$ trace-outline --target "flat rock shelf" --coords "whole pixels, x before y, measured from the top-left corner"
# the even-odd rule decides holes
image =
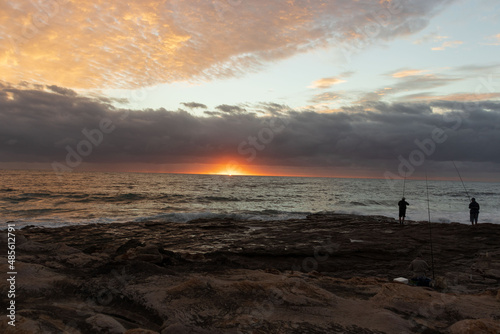
[[[16,327],[9,325],[6,307],[1,308],[0,333],[11,333],[278,333],[500,333],[500,225],[490,224],[468,225],[456,223],[433,223],[409,221],[404,227],[393,219],[381,216],[362,216],[342,214],[315,214],[303,219],[280,221],[242,221],[227,219],[203,219],[182,223],[150,222],[69,226],[54,228],[27,227],[16,232]],[[398,277],[411,277],[408,266],[418,253],[434,268],[427,275],[433,279],[433,287],[416,287],[392,281]],[[8,305],[9,282],[4,279],[0,282],[2,305]],[[7,250],[7,234],[3,230],[0,245],[2,250]],[[5,262],[0,265],[5,274],[10,270]]]

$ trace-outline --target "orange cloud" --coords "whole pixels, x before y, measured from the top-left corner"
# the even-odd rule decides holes
[[[473,101],[483,101],[492,100],[500,98],[500,93],[484,93],[480,94],[470,93],[459,93],[455,94],[436,96],[432,95],[420,94],[413,95],[405,97],[404,99],[415,100],[430,100],[451,101],[460,101],[464,102]]]
[[[316,94],[311,100],[310,98],[310,102],[318,104],[324,104],[324,103],[328,104],[341,98],[342,97],[338,94],[334,92],[324,92],[326,93]]]
[[[441,51],[446,49],[447,48],[454,47],[452,48],[457,47],[462,44],[464,43],[461,41],[455,40],[457,41],[449,41],[445,42],[439,47],[434,47],[430,49],[436,51]]]
[[[201,81],[234,76],[261,69],[265,64],[316,48],[351,43],[367,37],[356,33],[355,28],[373,24],[373,19],[367,13],[393,12],[397,9],[387,1],[371,0],[360,2],[279,0],[273,1],[264,0],[242,1],[170,0],[115,1],[109,0],[5,0],[0,10],[0,70],[4,81],[15,83],[26,81],[75,88],[137,88],[178,81]],[[423,0],[413,5],[402,8],[385,21],[377,35],[369,37],[374,41],[411,33],[401,27],[408,21],[416,18],[426,21],[434,6],[440,6],[439,1]]]
[[[392,77],[397,78],[401,78],[410,76],[414,76],[422,74],[426,72],[428,72],[428,70],[404,70],[402,71],[397,72],[393,74],[392,73]]]
[[[336,77],[335,77],[332,77],[328,78],[324,78],[314,81],[309,88],[316,88],[323,89],[330,88],[331,86],[345,82],[347,81]]]

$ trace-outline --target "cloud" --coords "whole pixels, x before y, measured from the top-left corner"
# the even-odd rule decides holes
[[[500,45],[500,33],[492,36],[488,36],[484,38],[490,42],[487,43],[482,43],[485,45],[489,45],[496,46]]]
[[[426,72],[428,72],[428,70],[416,70],[413,69],[409,70],[403,70],[396,72],[392,74],[392,77],[397,78],[401,78],[405,77],[412,76],[420,75]]]
[[[336,77],[331,77],[329,78],[324,78],[314,81],[309,87],[309,88],[313,88],[326,89],[331,87],[332,86],[345,82],[347,81]]]
[[[463,102],[474,101],[485,101],[499,99],[500,97],[500,93],[458,93],[447,95],[434,95],[431,93],[428,92],[424,93],[412,94],[402,97],[401,100],[423,100],[428,101],[432,100],[453,101],[459,101]]]
[[[131,2],[115,1],[78,1],[50,0],[39,2],[28,0],[3,1],[0,11],[0,70],[5,81],[15,83],[26,81],[77,89],[135,89],[146,86],[183,81],[201,81],[238,76],[259,70],[270,63],[321,47],[348,48],[357,47],[360,41],[372,44],[417,32],[426,27],[431,17],[447,4],[449,0],[394,1],[381,3],[377,0],[357,1],[338,0],[330,1],[281,0],[227,1],[185,0],[148,0]]]
[[[472,65],[468,64],[470,65],[459,66],[454,69],[458,72],[463,72],[469,75],[473,75],[474,76],[490,74],[499,70],[500,68],[500,64],[494,64],[476,65]]]
[[[193,109],[200,108],[205,109],[209,108],[204,104],[194,102],[184,103],[185,102],[181,103],[181,104],[188,108]]]
[[[391,85],[390,90],[384,93],[394,95],[396,94],[407,93],[403,96],[399,96],[397,100],[438,100],[461,101],[470,101],[491,100],[498,99],[498,89],[500,86],[496,84],[496,78],[494,74],[500,69],[500,64],[486,64],[484,65],[467,65],[456,67],[447,67],[445,73],[427,73],[431,70],[405,69],[401,69],[387,74],[397,79],[394,85]],[[461,81],[473,80],[475,89],[474,93],[467,93],[463,92],[444,95],[437,95],[431,90]],[[407,94],[411,91],[422,91],[417,93]],[[382,88],[377,91],[381,92]]]
[[[436,47],[432,47],[431,50],[437,51],[441,51],[446,49],[447,48],[454,48],[459,46],[463,44],[463,41],[456,40],[454,41],[444,41],[450,38],[449,36],[440,35],[436,32],[432,32],[432,33],[426,35],[414,41],[413,44],[417,44],[418,45],[431,42],[437,43],[441,43],[441,45]]]
[[[445,39],[446,39],[450,38],[447,36],[437,35],[439,34],[435,32],[426,35],[414,41],[413,44],[417,44],[418,45],[430,42],[439,42]]]
[[[216,107],[216,109],[226,113],[243,113],[247,110],[238,106],[228,105],[224,104]]]
[[[435,42],[436,43],[440,41],[441,45],[436,47],[432,47],[431,50],[437,51],[441,51],[446,49],[447,48],[454,48],[459,46],[463,44],[463,41],[456,40],[454,41],[443,41],[450,38],[451,37],[447,36],[440,35],[436,32],[435,32],[428,34],[419,39],[416,40],[412,43],[418,45],[431,42]]]
[[[456,41],[451,41],[443,42],[441,46],[431,48],[431,50],[437,51],[441,51],[446,49],[447,48],[453,48],[458,47],[458,46],[463,44],[463,41],[455,40]]]
[[[291,108],[284,104],[280,104],[272,102],[261,102],[257,104],[250,107],[258,113],[270,116],[281,116],[287,113],[290,109]]]
[[[424,90],[433,89],[445,86],[452,83],[459,81],[464,80],[464,78],[459,76],[455,76],[439,74],[418,74],[416,73],[412,75],[404,75],[402,74],[397,77],[397,82],[389,87],[393,89],[385,93],[395,94],[403,92],[411,91],[416,90]]]
[[[425,91],[445,86],[458,81],[464,80],[466,76],[455,74],[457,75],[450,75],[426,73],[430,71],[426,70],[405,69],[392,72],[386,74],[396,79],[394,84],[390,85],[390,87],[385,86],[368,93],[362,93],[358,100],[358,103],[363,103],[371,101],[377,101],[382,99],[387,96],[395,96],[404,93],[410,100],[415,99],[415,96],[423,96],[424,93],[408,94],[411,91]],[[404,97],[399,97],[399,100],[404,100]]]
[[[72,96],[76,96],[77,94],[76,92],[70,89],[65,88],[56,86],[54,85],[50,85],[52,86],[47,86],[47,89],[56,93],[58,93],[62,95]]]
[[[337,100],[341,98],[341,96],[339,93],[333,92],[323,92],[325,93],[317,94],[311,99],[310,100],[311,103],[319,104],[324,103],[329,103]]]
[[[55,161],[64,164],[69,149],[77,151],[92,130],[98,129],[103,120],[113,127],[113,132],[103,134],[102,140],[84,159],[85,163],[121,165],[140,163],[158,164],[207,163],[219,162],[222,157],[230,157],[247,164],[275,166],[370,168],[381,171],[397,169],[399,156],[408,159],[413,150],[422,150],[416,142],[428,142],[435,131],[442,131],[443,141],[435,144],[432,153],[425,154],[426,162],[443,163],[453,160],[470,162],[500,171],[500,157],[497,144],[500,140],[500,101],[463,102],[446,100],[405,103],[366,102],[362,104],[339,108],[336,113],[324,114],[310,111],[302,112],[287,110],[285,106],[269,103],[262,105],[281,114],[258,117],[256,113],[224,113],[223,118],[219,115],[198,117],[183,111],[170,111],[163,109],[132,110],[115,108],[99,99],[79,95],[73,96],[43,90],[29,89],[3,88],[0,92],[0,163],[25,162],[50,164]]]

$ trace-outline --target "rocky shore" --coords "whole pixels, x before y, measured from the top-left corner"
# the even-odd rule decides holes
[[[4,278],[0,284],[2,305],[0,333],[120,333],[135,334],[158,333],[396,333],[500,333],[500,225],[484,224],[473,226],[456,223],[447,224],[411,222],[404,226],[387,217],[334,214],[316,214],[302,220],[272,221],[248,221],[205,219],[182,223],[149,222],[48,228],[28,227],[16,231],[15,258],[15,328],[8,316],[10,282]],[[394,278],[411,276],[407,266],[419,252],[433,268],[428,274],[433,279],[434,287],[419,287],[393,282]],[[6,254],[7,234],[3,230],[0,247]],[[9,265],[5,260],[0,266],[4,276],[8,279]]]

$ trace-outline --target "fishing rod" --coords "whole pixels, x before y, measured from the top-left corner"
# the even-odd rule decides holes
[[[433,278],[434,281],[435,279],[434,266],[433,251],[432,232],[431,222],[430,211],[429,189],[428,185],[427,176],[427,172],[425,172],[426,181],[427,197],[428,214],[429,232],[430,241],[431,251],[431,263]]]
[[[405,195],[405,189],[406,175],[406,171],[404,175],[403,190],[403,196],[402,196],[404,199]]]
[[[469,200],[470,203],[471,198],[468,193],[467,188],[466,188],[460,173],[454,161],[452,161],[453,164],[458,174],[465,191]]]

